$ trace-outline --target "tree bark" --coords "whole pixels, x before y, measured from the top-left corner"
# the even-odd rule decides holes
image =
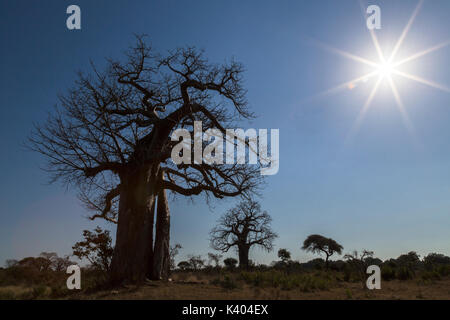
[[[247,269],[249,266],[249,257],[248,259],[249,251],[249,247],[246,245],[241,245],[239,246],[238,247],[239,263],[239,267]]]
[[[170,214],[168,202],[165,189],[161,188],[158,193],[157,208],[157,213],[156,230],[154,251],[153,264],[153,273],[152,278],[156,280],[162,279],[167,280],[169,276],[170,268]],[[162,181],[163,175],[161,171],[160,178]]]
[[[121,184],[118,220],[115,249],[111,264],[111,280],[113,284],[121,284],[125,282],[142,282],[153,264],[153,234],[155,203],[158,186],[158,178],[159,164],[155,164],[144,167],[138,168],[121,176]]]

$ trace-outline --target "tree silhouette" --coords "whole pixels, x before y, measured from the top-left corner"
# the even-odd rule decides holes
[[[227,268],[232,269],[234,269],[236,266],[238,262],[235,258],[233,258],[229,257],[229,258],[224,259],[224,264]]]
[[[314,253],[319,254],[324,253],[326,257],[325,261],[326,265],[326,269],[328,270],[329,265],[328,261],[330,256],[331,256],[335,253],[342,254],[343,246],[339,244],[334,240],[320,235],[315,234],[307,237],[303,243],[302,249]]]
[[[243,200],[236,207],[231,209],[220,218],[216,227],[214,227],[210,233],[210,240],[212,248],[219,251],[226,252],[231,248],[237,248],[239,259],[239,263],[240,267],[248,268],[249,264],[249,251],[252,246],[258,246],[268,251],[273,250],[273,242],[277,235],[272,230],[270,226],[272,219],[266,211],[261,212],[261,208],[258,202],[251,200]]]
[[[281,248],[283,249],[279,249],[278,253],[278,257],[282,260],[283,263],[287,263],[291,258],[291,254],[287,249]]]
[[[191,264],[187,261],[180,261],[177,266],[178,266],[178,268],[184,271],[192,269],[191,268]]]
[[[367,267],[371,264],[369,264],[374,253],[373,251],[365,250],[366,249],[362,250],[361,254],[359,254],[357,250],[355,250],[351,253],[346,254],[345,253],[344,258],[348,263],[358,274],[362,283],[363,288],[366,288],[366,273]]]
[[[215,267],[218,268],[220,265],[220,260],[222,259],[222,255],[218,254],[210,253],[208,253],[208,258],[210,265],[213,261]]]
[[[179,254],[179,250],[182,249],[182,248],[181,244],[178,243],[173,246],[170,246],[170,250],[169,254],[170,260],[170,270],[174,270],[176,266],[175,263],[175,257]]]
[[[205,260],[203,259],[202,259],[201,255],[189,255],[188,258],[188,262],[191,267],[194,271],[197,271],[201,269],[205,264]]]
[[[155,238],[164,239],[157,244],[162,248],[154,248],[153,241],[155,202],[161,190],[169,190],[184,196],[193,196],[201,194],[218,198],[251,194],[260,184],[259,165],[209,163],[194,161],[177,165],[170,160],[173,146],[180,142],[170,140],[174,130],[184,128],[193,136],[195,121],[201,121],[203,130],[216,129],[223,134],[235,120],[253,117],[247,108],[246,93],[242,85],[242,65],[234,61],[221,65],[210,64],[196,48],[182,48],[173,51],[164,56],[156,54],[145,42],[143,37],[137,37],[136,45],[127,50],[125,63],[109,59],[105,71],[101,72],[93,66],[93,74],[89,76],[80,73],[74,88],[59,98],[59,104],[43,125],[37,125],[29,138],[29,147],[48,158],[48,170],[52,181],[58,180],[78,187],[81,199],[88,208],[94,210],[91,219],[102,218],[117,224],[116,242],[111,267],[111,278],[112,282],[141,281],[147,276],[159,278],[160,269],[155,272],[155,266],[169,265],[160,259],[167,259],[167,229],[163,223],[158,225]],[[154,252],[159,250],[166,253],[154,256]],[[191,138],[192,151],[196,148]],[[161,212],[162,217],[169,215]]]
[[[91,264],[94,267],[101,270],[108,271],[110,270],[110,265],[113,253],[113,249],[111,245],[112,241],[108,230],[103,230],[99,227],[96,227],[93,232],[88,230],[84,230],[83,233],[84,240],[76,243],[72,248],[73,250],[73,255],[80,259],[86,258]]]

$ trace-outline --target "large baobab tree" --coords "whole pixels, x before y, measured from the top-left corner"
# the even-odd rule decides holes
[[[326,258],[326,268],[328,271],[329,261],[329,257],[336,253],[341,254],[343,249],[342,245],[341,245],[334,240],[320,235],[315,234],[307,237],[303,243],[302,249],[313,253],[320,254],[325,254]]]
[[[237,248],[239,259],[239,266],[245,268],[249,267],[249,251],[252,246],[260,247],[268,251],[273,250],[273,242],[278,235],[271,230],[271,223],[272,219],[266,211],[261,212],[261,208],[258,202],[251,200],[243,200],[235,207],[226,212],[218,221],[218,225],[211,230],[210,235],[211,245],[213,249],[223,252],[227,252],[231,248]]]
[[[123,62],[108,59],[105,71],[101,72],[94,65],[92,75],[80,74],[73,88],[59,98],[59,104],[44,124],[37,125],[30,137],[30,147],[47,157],[52,181],[59,180],[79,188],[81,200],[91,209],[95,211],[91,218],[101,218],[117,223],[116,241],[111,267],[111,278],[114,282],[141,281],[147,276],[159,278],[161,271],[156,269],[168,264],[160,259],[167,256],[168,246],[167,236],[168,210],[164,189],[185,196],[193,196],[201,194],[218,198],[251,194],[259,184],[260,175],[258,165],[208,163],[197,161],[176,165],[171,159],[172,147],[180,141],[172,141],[172,133],[177,129],[183,128],[193,135],[195,122],[201,120],[203,130],[215,128],[225,135],[226,128],[237,120],[251,117],[245,97],[245,91],[242,85],[243,66],[235,61],[221,65],[210,64],[196,48],[181,48],[162,56],[155,53],[146,43],[144,37],[137,37],[136,45],[129,49]],[[153,235],[155,211],[158,211],[156,235]],[[155,204],[159,194],[159,201],[158,210]],[[155,237],[156,247],[152,245]]]

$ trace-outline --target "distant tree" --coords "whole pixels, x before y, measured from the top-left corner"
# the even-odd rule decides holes
[[[178,243],[173,246],[170,247],[170,270],[174,270],[175,268],[175,257],[179,254],[179,250],[183,248],[182,247],[180,243],[179,245]]]
[[[324,253],[326,257],[325,262],[326,268],[328,271],[329,264],[328,262],[330,255],[331,257],[334,253],[341,254],[344,247],[338,243],[334,240],[320,235],[314,234],[307,237],[303,243],[302,249],[314,253],[319,254]]]
[[[26,257],[19,261],[18,264],[21,267],[30,268],[40,272],[50,270],[50,263],[46,258],[40,257]]]
[[[439,265],[450,265],[450,257],[443,254],[435,253],[431,253],[424,257],[423,261],[427,269],[432,269],[434,266]]]
[[[58,272],[66,270],[68,266],[75,264],[73,261],[70,261],[70,256],[60,257],[54,252],[42,252],[39,257],[44,258],[47,262],[45,263],[45,267],[44,267],[46,270],[51,269]]]
[[[221,258],[222,260],[222,255],[218,254],[210,253],[208,253],[208,259],[210,264],[213,263],[216,268],[219,267],[220,263]]]
[[[291,258],[291,253],[286,249],[282,249],[284,248],[280,249],[279,249],[278,253],[278,257],[280,258],[283,263],[287,263]]]
[[[178,266],[178,268],[184,271],[192,269],[191,268],[191,264],[187,261],[180,261],[177,266]]]
[[[224,259],[224,261],[223,261],[225,266],[230,269],[234,269],[236,266],[238,262],[235,258],[230,258],[232,257]]]
[[[363,284],[363,288],[366,288],[365,282],[366,276],[366,272],[367,268],[369,265],[370,258],[372,258],[374,253],[373,251],[363,250],[360,255],[357,250],[355,250],[351,253],[346,254],[345,253],[344,258],[353,270],[355,270],[359,276],[359,277]]]
[[[237,248],[239,259],[239,266],[246,268],[249,266],[249,251],[252,246],[258,246],[270,252],[273,248],[273,243],[277,235],[271,228],[271,223],[272,219],[266,211],[261,212],[261,208],[259,203],[252,200],[246,200],[239,203],[236,207],[229,210],[219,219],[218,224],[210,233],[210,239],[212,248],[222,252],[227,252],[231,248]]]
[[[113,253],[113,248],[111,245],[112,241],[110,235],[110,231],[106,230],[102,230],[100,227],[96,227],[93,232],[88,230],[84,230],[83,233],[84,240],[76,243],[72,248],[73,250],[73,255],[77,257],[81,260],[85,257],[92,265],[92,266],[100,270],[109,271],[112,257]]]
[[[415,251],[411,251],[406,254],[403,254],[401,255],[396,259],[398,264],[401,266],[404,266],[413,269],[417,267],[420,262],[420,257]]]
[[[65,257],[56,257],[52,263],[52,264],[54,270],[59,272],[64,271],[66,271],[68,266],[76,264],[76,263],[70,260],[70,258],[71,257],[66,255]]]
[[[52,264],[58,257],[57,253],[53,252],[41,252],[39,256],[40,257],[41,257],[48,261],[47,264],[47,268],[50,268]]]
[[[188,262],[193,270],[196,271],[200,270],[205,264],[205,260],[203,259],[202,259],[201,255],[189,255],[188,258]]]
[[[10,268],[15,267],[19,265],[19,261],[14,259],[7,259],[5,263],[5,267],[8,268]]]
[[[324,268],[325,264],[325,260],[321,258],[316,258],[303,263],[302,262],[302,267],[309,269],[314,269],[321,270]]]

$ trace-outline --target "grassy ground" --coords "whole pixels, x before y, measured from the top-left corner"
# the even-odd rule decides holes
[[[425,280],[421,279],[382,281],[380,290],[371,290],[363,289],[360,281],[344,281],[339,273],[326,274],[322,273],[292,274],[288,275],[274,272],[263,272],[206,274],[186,272],[173,275],[173,280],[168,282],[161,282],[148,281],[140,286],[127,286],[120,288],[104,290],[85,290],[60,293],[56,296],[52,294],[52,288],[43,285],[30,287],[23,286],[6,286],[0,287],[0,299],[142,299],[255,299],[387,299],[450,299],[450,277],[444,277],[438,280]]]

